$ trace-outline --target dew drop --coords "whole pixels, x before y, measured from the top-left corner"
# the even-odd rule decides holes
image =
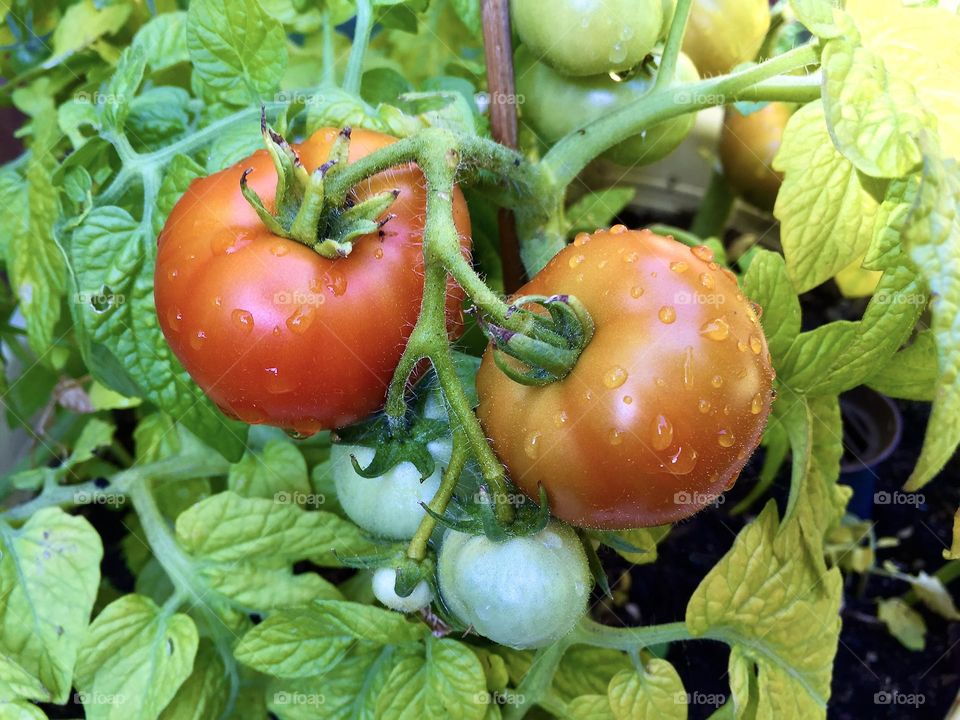
[[[659,309],[658,316],[659,320],[665,324],[672,324],[676,319],[676,310],[671,306],[664,306]]]
[[[715,375],[711,380],[711,385],[716,388],[720,388],[723,384],[723,378],[719,375]]]
[[[747,304],[746,309],[746,313],[749,319],[753,324],[757,324],[762,313],[762,308],[758,305],[752,302]]]
[[[741,368],[735,372],[736,376],[736,377],[741,380],[746,378],[747,376],[747,369],[745,368]]]
[[[671,422],[663,415],[659,415],[655,418],[651,441],[654,449],[660,451],[666,449],[672,443],[674,430]]]
[[[167,276],[168,280],[173,281],[179,276],[179,271],[175,269],[171,269],[173,270],[168,271]]]
[[[722,341],[728,338],[730,330],[729,325],[724,317],[720,317],[708,321],[701,326],[700,330],[700,334],[709,339],[716,341]]]
[[[635,251],[631,251],[631,252],[624,254],[622,258],[623,262],[628,263],[632,263],[636,262],[639,258],[639,253]]]
[[[753,397],[751,401],[750,409],[752,414],[758,414],[762,411],[763,407],[763,399],[761,393],[757,392]]]
[[[190,344],[193,349],[198,350],[202,347],[205,342],[207,338],[206,332],[202,330],[198,330],[190,339]]]
[[[235,250],[234,245],[236,238],[226,234],[218,234],[213,236],[210,242],[210,247],[211,253],[215,255],[228,254]]]
[[[213,300],[214,307],[221,308],[223,304],[223,300],[222,296],[217,295]]]
[[[759,337],[755,335],[751,335],[749,338],[749,344],[752,351],[755,355],[759,355],[762,351],[762,343]]]
[[[598,265],[598,269],[603,269],[608,265],[608,261],[606,260],[602,260]]]
[[[644,293],[644,289],[639,286],[633,286],[630,290],[631,297],[637,299],[641,297]]]
[[[590,235],[586,232],[580,232],[575,236],[573,244],[577,247],[580,247],[587,243],[590,239]]]
[[[633,400],[632,396],[627,395],[622,398],[622,402],[627,405],[628,405],[632,404]]]
[[[180,329],[183,316],[181,310],[174,308],[170,308],[167,313],[167,320],[171,330],[175,331],[179,331]]]
[[[748,349],[748,345],[745,341],[741,340],[737,340],[737,347],[740,352],[746,352]]]
[[[610,234],[617,235],[621,234],[626,233],[628,229],[625,225],[621,224],[615,224],[609,229]]]
[[[611,389],[617,388],[623,385],[629,375],[626,370],[619,366],[613,366],[604,374],[603,381],[605,386]]]
[[[687,346],[684,351],[683,370],[683,380],[685,388],[689,390],[693,388],[693,346]]]
[[[533,431],[527,435],[524,446],[525,453],[530,459],[535,459],[539,456],[540,448],[540,443],[541,433],[538,431]]]
[[[669,457],[669,464],[665,467],[670,474],[683,475],[692,472],[697,463],[698,455],[695,449],[690,447],[681,445],[674,454]]]
[[[619,430],[614,428],[609,431],[608,436],[608,440],[610,444],[615,446],[620,445],[623,441],[623,433]]]
[[[725,416],[729,416],[731,411],[729,405],[725,405],[722,410],[722,412]]]
[[[714,253],[707,245],[701,245],[690,248],[692,254],[699,259],[705,262],[710,262],[714,261]]]
[[[278,368],[274,367],[265,368],[266,378],[265,386],[268,392],[272,394],[279,394],[289,392],[295,389],[295,381],[291,378],[287,379],[286,375],[280,373]]]
[[[343,274],[338,271],[334,271],[330,273],[328,288],[329,287],[335,296],[341,296],[347,291],[347,281]]]
[[[689,267],[688,263],[681,261],[675,261],[670,263],[669,267],[673,272],[680,273],[684,273]]]
[[[272,335],[279,337],[282,333],[281,329],[279,325],[275,325],[272,331]]]
[[[715,271],[719,269],[719,265],[715,262],[709,262],[707,267],[711,270]]]
[[[726,268],[722,268],[721,271],[725,277],[736,285],[738,282],[737,277],[730,269]]]
[[[590,401],[593,399],[593,395],[592,391],[588,389],[588,390],[585,391],[584,396],[585,400]]]
[[[713,276],[706,272],[704,272],[699,275],[699,282],[702,287],[709,290],[715,288],[715,280]]]
[[[249,334],[252,330],[254,326],[254,319],[252,314],[248,311],[241,309],[234,309],[231,313],[231,319],[235,326],[239,328],[244,335]]]
[[[612,47],[608,55],[608,60],[612,63],[618,64],[624,62],[627,56],[627,50],[625,46],[622,42],[617,42]]]
[[[661,377],[657,377],[655,380],[655,384],[659,387],[665,387],[666,383],[665,379]]]
[[[561,427],[568,422],[568,415],[565,410],[561,410],[554,414],[554,423],[557,427]]]
[[[314,310],[311,308],[299,308],[286,319],[286,325],[294,334],[303,334],[311,326],[314,316]]]
[[[379,247],[377,247],[374,252],[374,255],[375,259],[379,260],[383,258],[384,252],[383,254],[383,249]]]
[[[698,409],[701,414],[708,414],[711,408],[711,404],[709,400],[704,399],[700,399],[698,403]]]
[[[570,268],[577,268],[585,259],[585,255],[580,254],[572,256],[569,260],[568,264]]]
[[[733,446],[735,442],[735,438],[733,434],[726,430],[720,430],[718,434],[718,442],[721,447],[728,448]]]
[[[289,243],[280,241],[273,244],[270,249],[271,253],[275,256],[280,257],[284,256],[288,254],[290,250]]]

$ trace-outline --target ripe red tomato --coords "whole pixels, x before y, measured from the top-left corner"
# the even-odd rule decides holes
[[[267,151],[261,150],[230,168],[193,182],[171,213],[160,235],[155,277],[155,297],[159,323],[174,353],[205,392],[225,413],[252,424],[266,423],[304,434],[351,424],[382,408],[388,384],[419,313],[423,283],[422,238],[426,199],[424,177],[416,166],[389,170],[373,177],[354,189],[356,201],[397,188],[400,193],[387,212],[395,215],[379,232],[358,239],[347,257],[329,260],[305,245],[271,234],[241,194],[239,181],[245,169],[253,168],[248,182],[272,211],[277,175]],[[294,147],[310,172],[326,161],[339,131],[327,127]],[[353,130],[348,159],[355,160],[395,141],[393,137],[369,131]],[[453,204],[455,221],[465,253],[470,248],[470,223],[465,199],[457,189]],[[451,282],[447,302],[448,326],[452,335],[460,333],[462,292]]]
[[[542,483],[554,515],[577,526],[616,529],[658,525],[684,518],[711,503],[733,483],[761,437],[771,405],[773,370],[756,311],[739,291],[734,275],[716,264],[708,247],[690,248],[669,238],[618,226],[589,235],[583,232],[548,264],[518,295],[573,294],[587,307],[596,325],[595,334],[568,377],[541,388],[516,384],[497,368],[488,348],[477,377],[480,420],[516,485],[535,499]]]

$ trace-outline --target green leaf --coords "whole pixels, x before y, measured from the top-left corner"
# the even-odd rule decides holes
[[[467,646],[455,640],[428,637],[425,656],[414,656],[403,660],[393,668],[379,696],[376,717],[385,720],[415,720],[419,718],[455,717],[462,720],[482,720],[486,713],[487,694],[485,676],[479,660]]]
[[[913,651],[922,651],[925,647],[926,625],[921,615],[900,598],[878,600],[878,609],[877,616],[886,626],[889,632],[906,648]]]
[[[585,646],[574,646],[567,651],[561,660],[553,681],[553,688],[563,700],[569,701],[578,696],[587,694],[606,693],[611,680],[618,672],[632,668],[629,658],[621,652],[608,649]]]
[[[571,720],[615,720],[607,695],[590,694],[574,698],[567,706],[567,717]]]
[[[87,365],[99,382],[126,396],[143,396],[168,413],[229,459],[240,459],[248,427],[221,414],[183,370],[162,335],[156,317],[153,296],[153,276],[155,245],[152,236],[122,208],[104,207],[93,210],[73,235],[70,251],[78,288],[77,301],[72,307],[75,319],[87,335],[89,346]]]
[[[175,11],[156,16],[144,25],[135,36],[133,44],[143,49],[147,65],[154,71],[163,70],[177,64],[189,61],[186,36],[187,16],[186,11]]]
[[[473,37],[478,39],[482,38],[482,28],[481,5],[480,0],[451,0],[451,5],[464,26],[469,30]]]
[[[198,637],[195,625],[188,615],[163,610],[148,598],[134,594],[124,596],[107,606],[92,623],[77,662],[77,686],[85,705],[86,717],[90,720],[150,720],[156,718],[191,674],[198,645]]]
[[[569,233],[586,232],[592,232],[598,228],[607,227],[610,223],[632,200],[636,193],[635,188],[627,187],[612,187],[588,193],[567,208],[566,213],[566,219]]]
[[[155,202],[156,208],[153,224],[154,232],[159,234],[166,219],[169,215],[176,203],[186,191],[193,180],[206,174],[203,168],[188,155],[176,154],[166,168]]]
[[[99,565],[103,552],[99,535],[85,519],[68,515],[58,508],[45,508],[37,511],[19,530],[0,524],[3,546],[0,558],[0,656],[12,663],[15,657],[16,666],[0,662],[0,676],[8,681],[13,680],[26,697],[40,701],[63,703],[67,700],[73,677],[74,665],[88,623],[100,580]],[[29,683],[28,677],[37,678]]]
[[[27,223],[18,222],[11,229],[6,250],[11,286],[19,299],[21,311],[26,321],[28,339],[34,352],[49,364],[48,350],[54,341],[53,333],[61,312],[61,299],[66,288],[66,268],[62,249],[54,236],[54,224],[59,214],[58,194],[53,189],[52,172],[56,165],[54,149],[61,136],[57,124],[57,116],[50,99],[45,98],[31,121],[33,136],[29,147],[31,151],[25,174]]]
[[[206,161],[206,173],[201,174],[217,172],[249,156],[254,152],[263,148],[264,143],[258,120],[249,122],[237,123],[232,124],[216,137],[208,149]]]
[[[786,127],[781,148],[774,161],[774,168],[786,174],[777,198],[774,213],[781,222],[781,238],[788,268],[797,292],[805,292],[828,279],[865,253],[872,237],[878,202],[865,185],[866,180],[859,176],[854,167],[834,146],[827,129],[822,102],[814,102],[803,107],[792,116]]]
[[[672,527],[671,525],[665,525],[646,528],[639,528],[630,530],[602,532],[598,538],[601,542],[610,547],[630,563],[638,565],[651,563],[657,561],[657,545],[669,532]]]
[[[306,503],[312,491],[307,472],[306,462],[297,447],[290,440],[271,440],[259,451],[248,449],[241,461],[231,466],[228,478],[228,489],[244,496],[276,499],[282,493],[290,497],[291,502],[302,504]]]
[[[939,375],[936,342],[932,330],[924,330],[916,336],[912,343],[889,358],[888,362],[878,368],[865,382],[869,387],[890,397],[929,402],[935,398],[937,380]]]
[[[722,638],[757,665],[758,704],[757,717],[787,717],[822,718],[829,698],[832,668],[840,629],[839,607],[842,596],[842,579],[838,569],[824,571],[816,568],[805,553],[796,551],[802,543],[799,524],[794,521],[778,525],[775,503],[770,502],[755,521],[740,531],[731,549],[710,571],[693,594],[687,608],[686,623],[692,635]]]
[[[323,511],[306,512],[296,505],[259,498],[244,498],[230,491],[219,493],[194,505],[176,519],[176,533],[182,547],[192,555],[221,562],[239,562],[251,557],[265,555],[277,560],[293,561],[309,558],[321,564],[339,564],[333,557],[334,550],[342,555],[367,554],[372,550],[371,544],[365,540],[356,526],[331,513]]]
[[[146,59],[143,49],[135,45],[125,49],[111,77],[103,103],[98,106],[105,127],[116,131],[123,128],[130,110],[130,106],[134,96],[143,79]]]
[[[889,184],[883,200],[879,207],[875,220],[874,230],[870,245],[862,263],[863,267],[869,270],[885,270],[905,263],[902,248],[902,235],[909,217],[919,183],[916,175],[892,180]]]
[[[777,362],[783,357],[800,332],[801,322],[801,310],[799,300],[789,277],[784,259],[779,253],[757,248],[743,279],[743,293],[763,308],[761,322],[771,355]]]
[[[922,130],[934,121],[927,118],[911,85],[907,82],[887,73],[882,58],[847,35],[826,42],[822,55],[824,79],[823,101],[828,125],[837,148],[860,171],[874,177],[894,178],[907,174],[919,164],[921,157],[916,138]]]
[[[26,205],[26,197],[23,177],[13,168],[7,166],[0,168],[0,194],[6,201],[0,205],[0,226],[5,227],[5,232],[0,235],[0,261],[5,261],[7,257],[7,248],[10,236],[14,234],[21,235],[25,232],[29,219],[28,209]]]
[[[672,718],[685,720],[687,716],[687,697],[681,680],[673,665],[665,660],[654,658],[644,665],[644,672],[628,671],[621,671],[612,679],[608,688],[609,703],[615,720],[668,720]]]
[[[835,12],[834,7],[835,3],[830,0],[790,0],[790,5],[794,11],[798,20],[816,36],[826,39],[835,37],[842,32],[835,22]]]
[[[208,638],[202,638],[199,644],[191,673],[177,691],[175,696],[159,716],[161,720],[208,720],[212,718],[220,718],[227,706],[230,682],[227,668],[222,657]]]
[[[314,600],[343,600],[342,596],[335,586],[315,573],[294,574],[289,566],[271,567],[268,558],[253,558],[248,562],[211,563],[200,558],[202,563],[197,573],[211,589],[232,600],[241,607],[259,611],[264,611],[306,604]]]
[[[0,716],[5,720],[47,720],[47,716],[40,708],[33,704],[25,701],[16,701],[10,702],[4,701],[0,701]]]
[[[423,635],[422,627],[409,621],[401,614],[362,604],[332,600],[320,600],[305,606],[279,610],[246,633],[234,651],[237,660],[254,669],[280,678],[302,678],[326,672],[343,660],[345,651],[357,644],[363,647],[416,643]],[[471,655],[479,669],[479,662]]]
[[[132,9],[132,5],[124,4],[103,5],[92,0],[82,0],[69,6],[57,25],[52,37],[52,56],[57,57],[75,52],[90,45],[103,36],[115,34],[123,27]]]
[[[921,180],[904,234],[904,246],[910,258],[923,276],[930,290],[932,316],[931,329],[936,340],[940,374],[921,453],[916,466],[905,486],[909,490],[917,490],[936,476],[960,443],[960,307],[960,169],[955,161],[942,159],[936,146],[931,144],[928,137],[922,144],[924,158]]]
[[[194,73],[200,81],[226,102],[236,105],[261,102],[274,93],[283,75],[287,62],[286,38],[282,24],[264,11],[256,0],[196,0],[190,4],[186,31],[189,54]]]
[[[786,354],[776,366],[782,383],[795,392],[804,392],[813,385],[836,364],[846,348],[853,342],[858,333],[858,323],[847,321],[834,321],[798,335]]]

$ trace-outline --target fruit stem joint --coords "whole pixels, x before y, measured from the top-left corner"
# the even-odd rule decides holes
[[[527,385],[542,386],[563,379],[574,367],[580,355],[592,338],[594,331],[594,323],[588,311],[576,297],[569,295],[532,295],[516,298],[510,307],[509,314],[525,313],[530,326],[530,331],[515,331],[481,320],[481,325],[495,347],[494,359],[499,369],[516,382]],[[526,309],[528,305],[540,306],[546,313]]]

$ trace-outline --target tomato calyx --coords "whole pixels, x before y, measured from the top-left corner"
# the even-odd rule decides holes
[[[454,500],[450,503],[455,507],[444,514],[437,513],[425,504],[422,504],[427,513],[446,528],[460,532],[475,535],[483,535],[496,542],[503,542],[512,538],[524,537],[538,533],[544,529],[550,520],[550,510],[546,490],[540,485],[538,503],[534,503],[517,490],[507,501],[516,505],[514,518],[509,525],[502,524],[497,517],[495,507],[495,499],[485,485],[481,485],[474,496],[467,502]],[[514,498],[520,501],[515,503]]]
[[[494,359],[500,370],[514,381],[524,385],[543,386],[562,379],[573,369],[581,353],[592,338],[595,327],[592,318],[584,305],[573,295],[530,295],[515,298],[508,311],[508,317],[516,313],[525,313],[530,323],[530,331],[517,332],[480,319],[480,324],[494,347]],[[547,310],[547,315],[535,313],[525,308],[529,305],[537,305]],[[521,368],[506,359],[507,355],[521,362]]]
[[[381,552],[360,556],[341,556],[335,552],[338,561],[346,567],[362,570],[373,570],[384,568],[396,570],[395,592],[400,598],[408,597],[422,581],[433,586],[435,575],[435,561],[433,555],[428,555],[422,559],[412,559],[406,553],[405,543],[388,543]]]
[[[253,169],[246,169],[240,179],[241,193],[271,233],[304,244],[330,260],[350,255],[354,241],[360,237],[377,231],[395,215],[385,214],[399,194],[399,190],[382,192],[358,202],[348,197],[343,207],[331,206],[324,189],[326,180],[347,164],[351,131],[349,127],[343,128],[334,143],[328,160],[310,174],[304,167],[298,154],[285,138],[267,125],[264,112],[261,116],[261,130],[266,148],[272,159],[277,173],[277,180],[273,212],[267,209],[262,200],[248,184],[247,178]]]

